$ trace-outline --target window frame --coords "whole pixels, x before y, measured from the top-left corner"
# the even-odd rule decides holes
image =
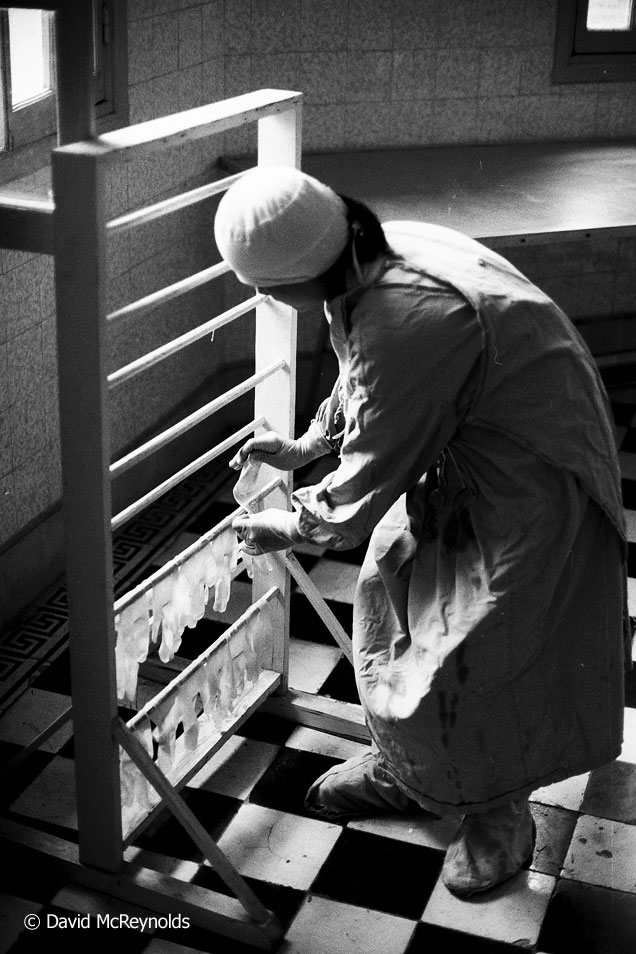
[[[94,39],[97,65],[95,115],[99,133],[126,125],[128,118],[127,21],[126,0],[93,0],[94,14]],[[2,55],[2,99],[0,118],[4,128],[4,144],[0,149],[0,182],[7,179],[3,167],[16,165],[11,157],[24,153],[29,155],[42,153],[41,166],[49,160],[51,150],[57,145],[56,91],[54,90],[14,109],[11,103],[8,14],[6,7],[0,10],[0,40]],[[54,12],[55,3],[45,0],[40,4],[36,0],[23,6]],[[51,71],[55,76],[55,49],[53,38],[51,44]]]
[[[636,80],[636,24],[628,31],[588,31],[584,25],[587,21],[588,0],[558,0],[552,82],[557,83],[623,82]]]

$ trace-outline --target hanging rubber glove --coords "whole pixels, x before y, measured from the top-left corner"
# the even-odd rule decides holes
[[[299,542],[303,539],[298,530],[298,515],[294,512],[290,512],[274,508],[270,508],[259,513],[247,515],[235,518],[232,524],[242,542],[241,548],[248,556],[257,556],[263,553],[287,549],[295,543]]]
[[[321,428],[316,421],[312,422],[306,433],[299,438],[294,440],[283,437],[273,430],[248,440],[240,449],[230,462],[230,467],[239,471],[249,456],[253,460],[265,462],[280,470],[294,470],[330,452],[331,447],[323,435]]]

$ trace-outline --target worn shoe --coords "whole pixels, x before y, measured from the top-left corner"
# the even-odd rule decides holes
[[[315,813],[329,819],[351,818],[399,812],[424,811],[400,790],[389,773],[382,767],[375,753],[370,752],[360,756],[354,757],[330,769],[314,782],[308,791],[305,801],[305,807]]]
[[[532,862],[537,830],[527,800],[523,799],[481,814],[466,815],[447,851],[441,874],[443,882],[451,893],[459,897],[466,898],[476,893],[486,891],[507,880]]]

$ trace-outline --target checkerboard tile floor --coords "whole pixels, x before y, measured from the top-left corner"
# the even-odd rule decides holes
[[[415,815],[352,821],[344,825],[325,822],[305,812],[302,799],[309,784],[331,765],[366,750],[364,744],[340,739],[257,712],[189,783],[184,798],[267,907],[275,912],[287,930],[280,954],[502,954],[523,949],[544,954],[634,954],[636,950],[636,668],[626,676],[625,741],[620,759],[608,767],[535,791],[531,801],[538,834],[532,866],[501,887],[471,902],[452,897],[439,880],[444,851],[457,825],[447,819],[427,820]],[[0,954],[49,950],[57,942],[67,950],[85,950],[99,939],[95,919],[98,913],[140,913],[132,906],[70,884],[51,874],[4,867],[0,900]],[[78,840],[73,790],[73,743],[70,726],[64,726],[35,752],[2,789],[2,811],[8,816],[71,840]],[[345,701],[358,701],[352,671],[302,593],[292,593],[290,683],[295,688]],[[67,650],[58,646],[58,653],[44,658],[0,719],[0,755],[7,760],[69,705]],[[127,860],[227,894],[226,888],[179,825],[165,812],[126,851]],[[636,615],[636,390],[611,393],[623,478],[623,491],[630,539],[629,594],[632,615]],[[352,592],[364,550],[330,553],[308,546],[299,548],[298,557],[345,628],[350,628]],[[149,934],[127,929],[106,940],[122,953],[154,954],[243,954],[252,949],[193,927]],[[207,618],[185,636],[181,653],[192,659],[250,603],[250,583],[240,578],[234,583],[231,603],[223,616]],[[163,552],[150,558],[143,575],[211,526],[232,507],[227,491],[209,510],[193,518]],[[25,931],[24,918],[27,914],[92,915],[91,929]]]

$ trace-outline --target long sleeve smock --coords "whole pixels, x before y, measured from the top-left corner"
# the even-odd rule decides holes
[[[410,234],[388,233],[395,252],[369,281],[328,304],[331,339],[341,368],[337,386],[316,417],[324,437],[340,455],[339,466],[318,485],[299,489],[293,496],[303,537],[328,547],[345,550],[371,538],[354,601],[353,645],[358,688],[371,734],[389,771],[407,794],[433,810],[480,811],[546,784],[608,762],[618,754],[621,742],[625,596],[623,525],[618,466],[604,392],[593,361],[577,332],[559,308],[501,257],[456,232],[419,225]]]

